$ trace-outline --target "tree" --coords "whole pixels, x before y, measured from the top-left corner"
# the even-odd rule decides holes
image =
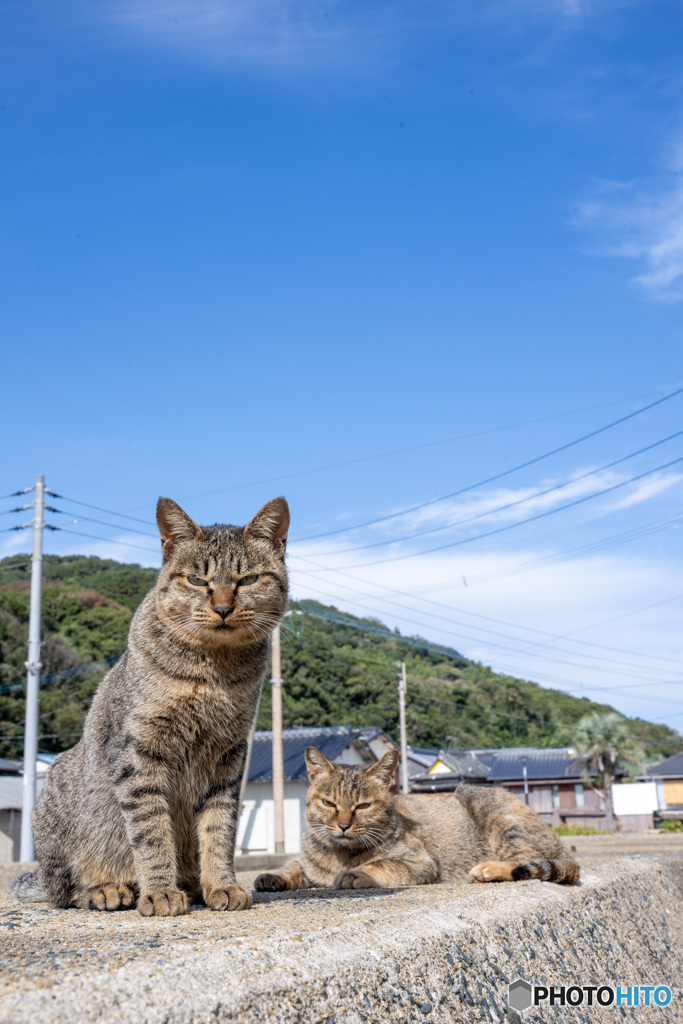
[[[604,793],[607,828],[612,832],[616,830],[616,824],[613,805],[612,788],[618,766],[627,764],[636,765],[645,755],[639,740],[632,732],[630,721],[615,711],[594,711],[581,718],[576,724],[573,731],[574,745],[578,758],[584,762],[586,776],[589,781],[591,769],[598,772]]]

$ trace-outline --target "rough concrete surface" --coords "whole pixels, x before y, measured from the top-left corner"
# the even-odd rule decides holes
[[[680,897],[666,856],[587,861],[581,886],[568,888],[535,881],[501,885],[412,887],[399,890],[311,891],[295,894],[257,894],[252,911],[228,914],[199,909],[181,918],[143,918],[134,911],[110,914],[75,910],[57,911],[40,904],[17,906],[0,897],[0,1020],[9,1024],[74,1024],[109,1021],[133,1024],[203,1024],[269,1022],[280,1024],[360,1024],[364,1021],[512,1022],[575,1021],[683,1022],[682,962],[683,919]],[[667,1008],[548,1007],[519,1015],[506,1008],[507,983],[518,976],[539,984],[668,984],[675,992]]]

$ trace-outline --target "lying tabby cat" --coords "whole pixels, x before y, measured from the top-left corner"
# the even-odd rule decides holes
[[[141,603],[132,620],[126,652],[100,684],[85,721],[82,738],[73,749],[59,755],[49,773],[33,818],[39,873],[23,875],[12,884],[9,895],[20,901],[47,900],[56,906],[115,911],[134,905],[145,916],[182,914],[200,897],[213,910],[243,910],[251,905],[251,894],[236,882],[233,863],[240,785],[245,765],[248,732],[254,716],[267,663],[270,633],[286,609],[288,584],[284,556],[289,514],[284,497],[269,501],[246,526],[197,526],[174,501],[161,497],[156,510],[164,560],[157,584]]]
[[[517,881],[531,877],[570,885],[579,879],[579,867],[550,828],[518,798],[500,788],[460,785],[454,795],[392,797],[391,790],[399,752],[391,751],[370,768],[331,764],[314,746],[305,749],[310,784],[306,804],[307,827],[299,857],[276,874],[260,874],[254,883],[258,891],[279,891],[332,886],[336,889],[397,886],[443,882],[478,882]]]

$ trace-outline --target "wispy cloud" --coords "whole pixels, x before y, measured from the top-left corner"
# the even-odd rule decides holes
[[[104,0],[94,16],[126,31],[132,40],[181,51],[225,68],[249,67],[274,71],[334,71],[372,68],[392,59],[407,46],[414,45],[417,32],[460,32],[494,26],[504,30],[506,26],[518,33],[522,25],[540,23],[575,25],[604,5],[594,0],[487,0],[475,5],[460,0],[368,0],[364,3],[350,3],[339,0]]]
[[[311,556],[341,555],[366,544],[411,542],[414,535],[447,537],[451,535],[477,533],[539,515],[614,487],[618,489],[593,502],[579,505],[583,517],[600,518],[614,511],[634,507],[657,497],[683,482],[683,475],[672,472],[657,474],[628,486],[630,474],[611,471],[600,471],[588,476],[586,469],[564,484],[551,480],[539,481],[536,485],[522,488],[492,488],[466,499],[439,502],[400,517],[371,525],[365,533],[293,544],[292,551]],[[377,557],[388,548],[374,547]]]
[[[644,186],[634,183],[602,183],[594,198],[580,205],[578,223],[595,231],[599,239],[598,254],[636,261],[642,269],[633,278],[634,283],[641,288],[646,296],[655,301],[673,303],[683,300],[683,146],[679,146],[668,170],[659,180]]]
[[[111,0],[100,7],[100,16],[126,30],[132,39],[182,51],[226,68],[255,67],[273,70],[333,70],[363,63],[386,31],[383,21],[384,4],[370,3],[363,9],[354,8],[352,15],[348,5],[335,0]],[[401,19],[402,5],[398,5],[397,26]]]

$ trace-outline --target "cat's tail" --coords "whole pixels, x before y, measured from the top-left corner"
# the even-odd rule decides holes
[[[47,900],[47,896],[43,889],[36,873],[24,873],[12,882],[9,889],[9,897],[16,902],[37,902]]]
[[[580,870],[578,863],[568,856],[555,859],[544,858],[517,865],[512,868],[511,874],[514,881],[519,881],[527,879],[538,879],[563,884],[574,884],[579,880]]]

